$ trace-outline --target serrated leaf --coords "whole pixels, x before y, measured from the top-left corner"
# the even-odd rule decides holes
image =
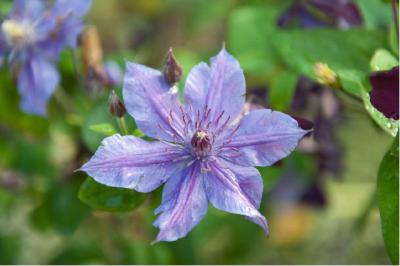
[[[110,136],[116,134],[117,132],[117,131],[112,124],[106,123],[100,123],[102,124],[97,124],[89,126],[89,129],[95,132],[102,134],[106,136]]]
[[[113,212],[122,211],[129,211],[134,209],[141,205],[146,198],[146,194],[140,193],[130,189],[110,187],[96,182],[93,178],[88,177],[82,185],[79,192],[78,196],[80,200],[92,208],[100,210]]]
[[[380,212],[382,230],[383,236],[387,251],[392,262],[395,266],[399,264],[399,227],[398,229],[399,221],[399,140],[397,135],[391,147],[384,157],[379,168],[377,184],[378,196],[378,204]]]
[[[378,49],[374,54],[371,60],[370,65],[372,71],[379,71],[392,69],[394,67],[398,65],[398,62],[396,58],[388,51],[384,49]]]

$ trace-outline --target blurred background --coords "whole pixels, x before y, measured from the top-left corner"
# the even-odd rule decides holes
[[[333,69],[355,69],[368,73],[370,60],[377,48],[384,48],[398,55],[390,4],[377,0],[344,1],[236,0],[93,0],[92,8],[87,18],[87,24],[93,26],[90,33],[81,38],[82,48],[78,51],[64,51],[59,62],[63,82],[50,102],[48,119],[22,113],[18,107],[19,97],[12,79],[4,69],[0,75],[0,264],[270,264],[391,264],[384,246],[376,200],[376,177],[380,161],[392,142],[392,136],[377,126],[369,116],[359,98],[337,89],[334,83],[317,84],[314,68],[316,62],[328,63]],[[161,69],[168,49],[172,47],[185,76],[195,64],[216,54],[225,41],[227,49],[240,61],[245,73],[248,93],[247,98],[251,105],[273,108],[314,122],[314,133],[302,140],[297,150],[286,159],[269,168],[260,168],[264,182],[264,193],[261,211],[270,222],[271,237],[267,239],[259,228],[242,217],[220,212],[211,207],[205,219],[184,239],[171,243],[150,244],[158,231],[151,225],[155,218],[152,212],[160,202],[161,190],[131,202],[129,196],[113,199],[128,202],[124,213],[110,207],[108,211],[97,210],[78,198],[80,187],[87,177],[82,173],[72,172],[91,156],[107,133],[93,129],[93,125],[106,122],[118,126],[106,107],[110,91],[85,69],[85,56],[98,52],[99,60],[116,62],[124,72],[124,61],[133,61]],[[11,1],[1,1],[0,12],[7,15]],[[135,129],[133,118],[125,115],[130,131]],[[102,197],[100,188],[93,197]],[[117,93],[121,94],[121,86],[115,86]]]

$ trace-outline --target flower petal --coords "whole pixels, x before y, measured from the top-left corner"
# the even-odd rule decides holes
[[[230,169],[235,176],[242,191],[249,199],[254,206],[258,209],[260,206],[263,190],[263,183],[262,178],[259,172],[256,168],[237,165],[224,160],[224,161],[220,163],[225,165],[223,166]]]
[[[14,0],[13,3],[13,7],[9,17],[28,18],[34,20],[39,18],[44,10],[44,2],[41,0]]]
[[[153,225],[160,229],[160,231],[155,242],[164,241],[174,241],[187,235],[201,220],[206,214],[208,207],[208,203],[204,189],[203,182],[200,173],[199,165],[195,162],[194,164],[172,177],[166,184],[164,188],[162,204],[160,206],[156,211],[156,213],[161,213]]]
[[[54,5],[52,10],[55,14],[65,16],[69,14],[67,13],[73,13],[73,15],[81,17],[85,15],[89,10],[91,6],[92,2],[91,0],[57,0]]]
[[[216,118],[223,110],[225,115],[234,118],[239,114],[245,101],[245,80],[243,72],[238,61],[223,48],[216,57],[211,59],[211,67],[202,63],[193,68],[189,74],[186,82],[185,91],[185,105],[190,105],[195,115],[198,111],[202,112],[206,106],[211,109],[211,118]]]
[[[59,83],[59,74],[55,66],[50,62],[38,55],[31,55],[21,67],[18,78],[18,89],[21,96],[21,101],[20,105],[22,110],[28,113],[45,116],[47,112],[46,110],[47,102]]]
[[[259,195],[254,195],[250,196],[248,188],[244,185],[243,181],[248,179],[240,175],[246,173],[250,169],[237,168],[233,171],[221,163],[215,161],[208,164],[208,170],[204,175],[204,184],[208,199],[215,208],[236,214],[244,215],[252,221],[262,227],[267,235],[269,234],[269,230],[267,221],[263,215],[257,210],[259,202],[257,202]],[[244,187],[239,186],[241,181],[243,186]]]
[[[302,137],[309,132],[300,128],[296,120],[285,114],[267,109],[257,110],[251,112],[240,121],[239,127],[235,134],[230,139],[224,140],[221,156],[229,160],[242,165],[251,166],[268,166],[283,158],[293,151]]]
[[[180,114],[179,107],[180,105],[177,91],[168,84],[160,71],[142,65],[131,63],[127,63],[123,91],[123,96],[126,108],[130,115],[134,117],[137,125],[144,134],[150,137],[171,141],[175,141],[182,136],[183,125],[177,114]]]
[[[133,136],[122,136],[117,134],[103,140],[103,142],[89,162],[83,165],[80,170],[84,171],[97,181],[108,186],[117,187],[131,188],[141,192],[149,192],[157,188],[182,167],[182,163],[185,158],[185,152],[174,145],[156,141],[154,142],[148,142]]]
[[[67,47],[73,49],[78,46],[78,38],[84,27],[83,21],[79,18],[70,16],[65,19],[59,26],[56,26],[57,30],[53,33],[51,38],[49,38],[44,41],[40,43],[42,50],[51,57],[57,59],[61,51]]]

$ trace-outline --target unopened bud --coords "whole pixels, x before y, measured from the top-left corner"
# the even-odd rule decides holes
[[[179,64],[178,64],[171,48],[168,52],[166,59],[166,60],[163,73],[164,74],[164,78],[171,84],[173,84],[179,81],[182,75],[182,69]]]
[[[109,110],[111,113],[113,115],[119,118],[120,118],[125,114],[126,110],[124,105],[121,101],[113,89],[112,91],[109,100]]]
[[[331,69],[330,69],[328,65],[324,63],[319,62],[314,64],[314,72],[319,83],[333,87],[338,87],[338,78],[336,73]]]

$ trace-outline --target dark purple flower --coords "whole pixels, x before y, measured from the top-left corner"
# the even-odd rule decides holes
[[[46,116],[46,105],[48,100],[57,86],[59,81],[59,74],[54,62],[58,57],[59,52],[66,47],[75,47],[77,36],[81,28],[82,21],[79,17],[84,14],[90,4],[90,0],[71,1],[65,0],[57,0],[52,9],[46,10],[45,1],[39,0],[14,0],[13,8],[8,16],[1,22],[0,39],[0,54],[8,63],[10,68],[17,76],[18,89],[21,96],[21,109],[28,113]]]
[[[360,11],[355,3],[351,0],[297,0],[278,19],[278,25],[282,27],[289,27],[297,23],[299,27],[303,28],[324,27],[331,27],[348,28],[352,26],[360,26],[363,22]]]
[[[137,137],[116,135],[106,138],[93,157],[81,168],[97,181],[109,186],[131,188],[141,192],[151,192],[166,182],[163,193],[162,203],[154,212],[159,215],[154,225],[160,229],[156,241],[173,241],[183,237],[197,225],[207,212],[209,202],[217,209],[245,216],[268,232],[267,221],[258,210],[261,201],[263,186],[261,176],[254,166],[268,166],[288,155],[297,145],[299,140],[307,131],[302,130],[294,119],[282,113],[265,109],[254,110],[237,120],[245,101],[245,79],[239,63],[223,48],[218,55],[211,59],[211,66],[201,63],[194,67],[187,78],[184,96],[185,106],[180,104],[176,87],[167,82],[161,72],[138,64],[128,63],[124,83],[123,94],[127,111],[134,117],[137,125],[144,134],[157,140],[149,142]]]
[[[399,65],[387,71],[380,71],[372,73],[369,77],[370,82],[372,86],[372,89],[370,93],[371,102],[374,107],[381,112],[388,118],[399,120]]]

